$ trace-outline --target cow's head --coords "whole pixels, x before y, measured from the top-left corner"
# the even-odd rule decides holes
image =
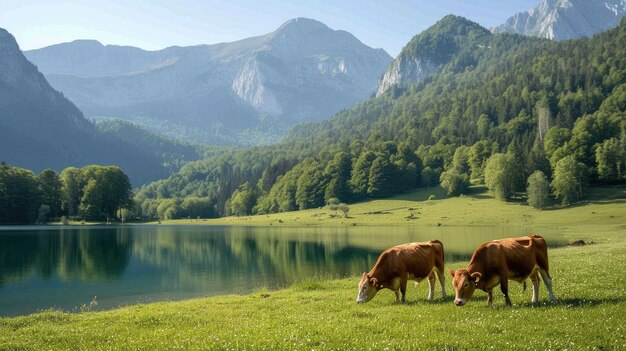
[[[365,273],[363,273],[362,278],[359,284],[359,292],[357,296],[356,303],[364,303],[370,301],[377,293],[382,287],[378,282],[377,279],[372,277]]]
[[[477,284],[482,277],[482,274],[478,272],[471,273],[464,269],[459,269],[455,271],[450,269],[449,272],[453,278],[453,285],[455,292],[455,297],[454,304],[457,306],[463,306],[472,296],[476,288]]]

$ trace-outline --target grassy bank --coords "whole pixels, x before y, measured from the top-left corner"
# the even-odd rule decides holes
[[[626,322],[626,277],[623,273],[626,248],[626,226],[606,226],[605,230],[593,233],[595,244],[579,247],[564,247],[550,250],[551,268],[558,304],[548,304],[546,292],[542,285],[539,306],[530,305],[530,289],[524,292],[518,284],[511,285],[512,308],[505,308],[501,293],[494,293],[494,307],[487,307],[484,292],[477,293],[474,300],[462,308],[454,307],[450,295],[446,301],[428,302],[424,300],[427,293],[426,285],[410,286],[407,295],[409,302],[404,305],[395,304],[393,293],[383,290],[371,303],[360,305],[355,304],[357,277],[340,280],[304,280],[287,289],[278,291],[261,291],[245,296],[223,296],[174,302],[132,306],[109,311],[72,314],[51,311],[23,317],[0,319],[0,350],[92,350],[125,349],[133,350],[270,349],[528,349],[624,349],[626,345],[624,329]],[[447,265],[453,268],[464,266],[462,262]],[[449,278],[448,291],[452,290]]]
[[[296,225],[428,225],[584,225],[592,223],[618,225],[623,223],[626,212],[626,186],[589,188],[585,199],[576,205],[563,208],[555,203],[543,211],[527,206],[524,197],[510,202],[501,202],[490,196],[484,187],[474,186],[470,194],[462,197],[447,198],[440,187],[421,189],[417,191],[387,199],[368,201],[349,205],[348,219],[341,213],[322,208],[272,214],[241,217],[234,216],[215,219],[199,219],[163,221],[164,224],[242,225],[260,226],[273,225],[283,226]]]
[[[360,224],[405,224],[409,210],[418,218],[407,222],[425,224],[554,224],[567,226],[566,235],[572,239],[584,237],[595,242],[591,246],[554,248],[549,251],[555,293],[558,300],[556,305],[547,304],[546,292],[542,285],[539,306],[530,305],[530,288],[525,293],[517,283],[510,286],[513,308],[505,308],[501,292],[494,292],[494,307],[486,306],[484,293],[478,292],[473,301],[463,308],[453,307],[451,295],[446,301],[426,302],[427,286],[409,286],[406,305],[395,304],[393,292],[383,291],[370,303],[359,306],[355,302],[358,277],[339,280],[303,280],[284,290],[259,292],[244,296],[233,295],[127,307],[109,311],[72,314],[50,311],[22,317],[0,319],[0,350],[97,350],[120,349],[138,350],[272,349],[479,349],[626,349],[626,274],[626,207],[623,188],[597,188],[587,202],[568,208],[537,211],[518,202],[502,203],[488,198],[479,191],[470,196],[443,200],[426,200],[430,195],[428,190],[391,199],[351,205],[349,221]],[[318,209],[248,219],[250,224],[289,225],[291,220],[296,224],[346,224],[346,219],[312,216],[327,211]],[[447,263],[451,269],[464,266],[465,262]],[[227,218],[210,223],[230,224]],[[448,293],[452,294],[451,282],[447,280]]]

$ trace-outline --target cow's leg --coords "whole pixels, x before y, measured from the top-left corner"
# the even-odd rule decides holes
[[[556,301],[553,293],[552,286],[552,282],[551,278],[549,274],[546,270],[540,268],[539,271],[548,291],[550,300],[553,303],[557,302]]]
[[[487,301],[489,306],[491,306],[493,302],[493,291],[491,290],[489,290],[487,291],[488,297]]]
[[[400,276],[400,282],[401,300],[403,303],[406,302],[406,291],[408,279],[408,273],[405,273]]]
[[[438,269],[437,271],[437,275],[441,286],[442,296],[444,301],[446,299],[445,282],[445,275],[443,269]]]
[[[400,293],[399,289],[398,289],[394,291],[396,298],[396,303],[400,302]]]
[[[540,285],[538,273],[535,271],[531,276],[530,278],[533,286],[532,297],[532,303],[538,303],[539,285]]]
[[[501,278],[500,287],[505,299],[506,304],[507,306],[511,306],[512,304],[509,297],[508,290],[508,278],[505,274],[504,276],[501,276]]]
[[[428,277],[429,287],[429,291],[427,300],[430,301],[432,301],[434,297],[435,283],[435,274],[433,270]]]

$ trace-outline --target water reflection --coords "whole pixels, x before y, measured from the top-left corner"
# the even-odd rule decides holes
[[[57,231],[46,230],[24,231],[11,232],[0,235],[0,286],[11,281],[19,281],[34,275],[45,280],[57,275],[63,281],[79,280],[87,282],[98,282],[110,280],[116,280],[125,269],[132,253],[132,236],[127,228],[120,228],[112,229],[108,228],[103,230],[93,230],[87,229],[75,230],[61,229]]]
[[[0,315],[12,315],[33,312],[39,309],[54,307],[71,310],[98,295],[99,308],[107,308],[135,302],[229,293],[246,293],[263,286],[274,288],[284,286],[298,279],[314,276],[342,276],[361,273],[372,266],[383,249],[403,242],[424,241],[437,238],[443,242],[448,262],[467,259],[476,246],[488,240],[540,232],[553,244],[559,242],[558,232],[548,228],[545,233],[530,228],[484,227],[349,227],[342,228],[304,227],[275,228],[271,227],[135,226],[118,227],[88,227],[78,229],[70,227],[37,227],[3,228],[0,232]]]

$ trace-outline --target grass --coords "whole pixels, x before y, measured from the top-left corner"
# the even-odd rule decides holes
[[[514,307],[506,308],[501,293],[494,293],[494,307],[487,307],[484,292],[477,293],[473,301],[461,308],[453,307],[451,295],[446,301],[425,302],[427,293],[426,284],[408,287],[408,304],[396,304],[394,294],[383,290],[369,304],[355,304],[357,277],[339,280],[304,279],[287,289],[276,291],[262,290],[246,296],[225,296],[134,306],[103,312],[67,313],[50,311],[22,317],[0,319],[0,350],[97,350],[120,349],[138,350],[273,349],[445,349],[449,350],[474,349],[626,349],[626,277],[623,273],[626,242],[624,227],[611,227],[593,234],[597,244],[579,247],[566,247],[550,250],[551,270],[558,304],[550,305],[542,285],[539,306],[530,304],[530,289],[524,292],[517,283],[510,287]],[[459,262],[448,266],[456,268],[465,265]],[[449,279],[446,286],[451,290]]]
[[[461,197],[446,198],[445,194],[440,187],[423,189],[387,199],[367,201],[350,205],[349,218],[344,218],[339,211],[336,217],[327,207],[299,211],[242,217],[233,216],[216,219],[194,219],[162,221],[163,224],[241,225],[262,226],[318,225],[322,226],[377,225],[558,225],[562,224],[573,225],[595,223],[619,225],[623,223],[626,210],[626,186],[598,187],[589,189],[585,200],[575,205],[564,208],[554,205],[544,210],[538,210],[526,205],[524,199],[519,199],[509,202],[501,202],[488,195],[484,187],[474,185],[471,194]],[[430,195],[435,195],[435,199],[429,200]]]
[[[568,238],[584,237],[595,242],[590,246],[553,248],[548,251],[557,304],[548,303],[546,290],[542,284],[539,305],[530,304],[531,292],[514,283],[509,287],[514,307],[506,308],[500,291],[494,292],[494,306],[486,305],[486,294],[477,291],[473,300],[461,308],[453,307],[451,282],[447,276],[448,299],[441,301],[439,290],[433,303],[425,301],[427,285],[409,286],[406,304],[396,304],[394,294],[388,290],[382,291],[370,302],[361,306],[355,303],[358,277],[336,280],[304,278],[287,289],[276,291],[261,290],[248,296],[233,295],[131,306],[108,311],[75,313],[48,311],[27,316],[0,319],[0,350],[97,350],[126,349],[130,350],[333,349],[399,350],[432,349],[452,350],[479,349],[533,350],[542,349],[626,349],[626,266],[626,203],[622,200],[624,188],[595,190],[587,203],[567,208],[538,211],[516,202],[505,204],[482,198],[481,192],[461,198],[415,202],[416,197],[429,196],[428,191],[351,206],[352,217],[360,224],[398,224],[381,216],[399,218],[411,208],[420,208],[419,220],[429,223],[442,220],[446,224],[474,223],[491,224],[506,219],[511,224],[525,223],[566,225]],[[278,215],[285,223],[307,211]],[[370,214],[357,218],[358,212],[392,212],[385,215]],[[461,268],[466,262],[447,263],[450,268]],[[338,218],[323,218],[332,223],[341,224]]]

